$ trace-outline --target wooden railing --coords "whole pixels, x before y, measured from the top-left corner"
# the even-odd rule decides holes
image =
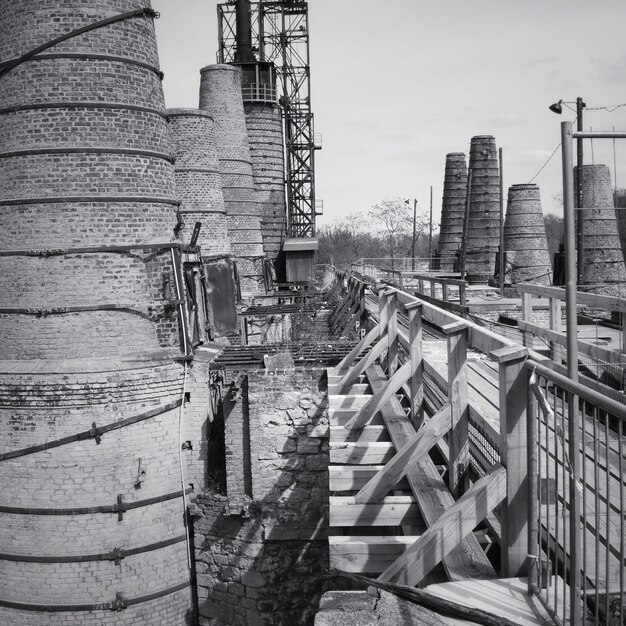
[[[413,434],[406,436],[392,459],[357,493],[356,502],[376,502],[413,470],[414,464],[446,435],[448,452],[448,486],[456,501],[379,579],[417,585],[429,568],[447,555],[482,521],[500,533],[502,577],[528,576],[529,592],[538,596],[557,623],[580,624],[584,612],[583,601],[605,620],[613,609],[624,620],[626,546],[625,526],[626,482],[623,477],[625,406],[566,378],[563,367],[527,348],[403,291],[337,271],[352,297],[351,309],[358,310],[361,321],[366,312],[361,300],[369,293],[378,297],[378,314],[373,317],[375,325],[336,369],[342,375],[341,388],[347,388],[383,356],[388,379],[346,424],[346,428],[360,429],[403,388],[410,400]],[[439,328],[447,343],[446,403],[425,420],[426,379],[431,368],[422,351],[422,326],[425,321]],[[499,432],[474,408],[468,388],[469,348],[489,356],[498,366],[498,393],[492,401],[499,409]],[[489,443],[500,460],[485,468],[485,458],[475,458],[470,427],[489,433]],[[469,469],[474,460],[485,473],[472,484]],[[498,506],[501,520],[494,522],[492,512]],[[598,575],[598,567],[604,568],[603,578]]]

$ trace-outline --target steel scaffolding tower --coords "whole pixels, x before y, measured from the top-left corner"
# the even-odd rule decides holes
[[[311,109],[309,47],[308,3],[302,0],[287,0],[280,2],[262,0],[251,4],[253,52],[258,55],[259,62],[271,62],[275,65],[280,93],[279,102],[284,122],[284,128],[288,231],[288,237],[315,237],[315,221],[316,211],[314,161],[315,150],[321,149],[314,132],[314,117]],[[236,63],[236,14],[234,1],[218,5],[218,34],[219,40],[218,63]]]

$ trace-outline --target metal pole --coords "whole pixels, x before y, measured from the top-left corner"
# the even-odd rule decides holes
[[[572,122],[562,122],[561,127],[565,242],[566,296],[567,368],[569,378],[574,382],[578,382],[577,318],[576,297],[575,225],[574,192],[572,146]],[[578,552],[580,527],[580,502],[577,490],[578,478],[580,473],[578,399],[574,394],[568,392],[568,420],[569,454],[572,473],[569,479],[569,535],[570,539],[569,554],[570,589],[570,624],[577,624],[581,622],[580,591],[581,584],[580,567],[578,563]]]
[[[433,200],[433,188],[434,187],[430,186],[430,200],[429,223],[429,240],[428,247],[429,267],[433,268],[432,267],[432,222]]]
[[[504,210],[503,187],[503,163],[502,148],[499,148],[499,191],[500,197],[499,201],[500,223],[500,239],[499,270],[499,283],[502,296],[504,296],[504,273],[505,269],[504,256]]]
[[[411,245],[412,254],[411,268],[414,272],[415,268],[415,256],[416,222],[416,217],[417,201],[418,200],[414,199],[413,218],[413,223],[412,246]]]
[[[583,197],[583,138],[577,138],[577,162],[576,169],[577,173],[576,190],[576,207],[578,208],[576,220],[577,228],[576,244],[577,248],[577,284],[581,286],[583,275],[583,221],[582,209]],[[583,108],[586,106],[581,97],[578,97],[576,101],[577,121],[577,131],[582,133],[583,127]]]

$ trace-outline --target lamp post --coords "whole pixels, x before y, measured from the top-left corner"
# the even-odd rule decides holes
[[[582,213],[583,191],[583,138],[577,138],[576,190],[576,208],[578,209],[576,220],[576,247],[577,269],[577,285],[580,286],[582,282],[583,272],[583,218]],[[583,127],[583,110],[587,105],[580,96],[576,98],[577,131],[582,133]],[[567,102],[561,100],[549,106],[550,110],[558,114],[562,114],[562,105],[574,104],[574,102]]]

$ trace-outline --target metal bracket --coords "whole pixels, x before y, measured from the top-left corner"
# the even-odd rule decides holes
[[[120,565],[121,560],[126,557],[124,551],[120,548],[116,547],[107,554],[107,559],[115,562],[115,565]]]
[[[123,515],[127,508],[124,502],[123,501],[123,496],[122,494],[118,494],[117,499],[117,503],[118,521],[122,521],[123,519]]]
[[[102,436],[99,432],[95,422],[92,422],[92,427],[89,431],[89,438],[91,438],[95,439],[96,444],[100,444],[101,442]]]

